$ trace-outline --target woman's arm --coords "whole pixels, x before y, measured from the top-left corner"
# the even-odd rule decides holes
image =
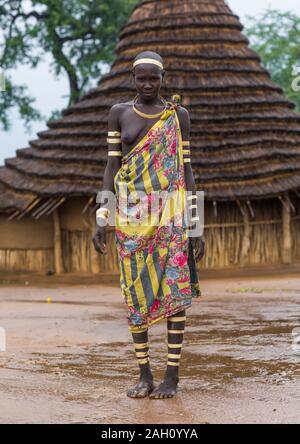
[[[109,155],[113,152],[118,152],[122,153],[121,132],[119,122],[120,111],[121,109],[120,105],[116,104],[111,107],[108,118],[108,129],[107,146],[108,144],[107,162],[104,174],[102,191],[110,191],[115,193],[114,184],[114,179],[116,174],[121,166],[121,155],[116,156],[114,155]],[[108,135],[112,132],[118,133],[115,135]],[[101,207],[107,207],[107,204],[102,204]]]
[[[122,148],[120,131],[119,118],[121,109],[119,105],[117,104],[111,107],[108,118],[108,139],[107,141],[108,145],[107,162],[104,173],[102,191],[109,191],[115,194],[114,181],[115,176],[121,166],[121,160],[122,156],[118,155],[111,155],[112,152],[122,152]],[[106,243],[106,225],[102,226],[96,225],[96,229],[93,237],[93,241],[95,249],[98,253],[107,254]],[[99,208],[109,208],[109,203],[102,203]],[[114,133],[114,135],[109,135],[109,133]]]
[[[178,109],[178,116],[180,124],[182,137],[182,142],[190,142],[190,128],[191,126],[189,113],[187,109],[181,106]],[[186,187],[187,191],[191,191],[192,194],[196,194],[196,188],[193,171],[191,166],[191,162],[184,162],[184,168]],[[192,243],[195,250],[195,257],[196,261],[203,259],[205,248],[205,240],[203,235],[199,237],[192,237]],[[192,209],[191,217],[199,216],[197,213],[197,207]],[[190,145],[188,146],[183,146],[183,149],[191,149]],[[191,156],[184,154],[184,158],[191,158]]]

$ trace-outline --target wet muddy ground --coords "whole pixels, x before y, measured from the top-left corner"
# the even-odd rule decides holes
[[[201,281],[202,296],[187,312],[188,317],[181,362],[179,390],[175,398],[164,400],[132,400],[126,396],[127,389],[138,381],[138,370],[130,334],[127,328],[126,314],[119,288],[114,286],[56,286],[37,288],[29,286],[0,287],[0,326],[6,330],[7,347],[5,352],[0,352],[0,423],[145,423],[149,424],[186,423],[300,423],[300,338],[292,338],[292,333],[300,329],[300,279],[292,275],[286,277],[223,279]],[[166,320],[151,327],[149,335],[151,359],[156,382],[160,382],[166,363]]]

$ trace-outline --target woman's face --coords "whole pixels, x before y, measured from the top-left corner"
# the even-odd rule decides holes
[[[136,88],[137,91],[142,98],[146,100],[152,100],[157,97],[161,88],[164,74],[160,67],[152,64],[147,63],[143,63],[136,66],[135,70],[133,75]]]

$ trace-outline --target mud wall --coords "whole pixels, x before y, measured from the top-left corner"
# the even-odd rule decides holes
[[[52,217],[47,217],[36,220],[31,217],[25,217],[20,220],[16,220],[8,221],[8,214],[0,214],[0,270],[41,271],[46,271],[53,270],[53,228]]]
[[[107,227],[107,242],[109,255],[103,256],[95,253],[92,243],[92,236],[95,224],[94,218],[89,211],[82,213],[87,202],[86,198],[75,198],[67,200],[60,208],[59,213],[61,229],[62,255],[64,272],[119,273],[119,266],[117,252],[115,244],[114,227]],[[44,271],[53,270],[53,221],[51,216],[37,221],[29,217],[25,217],[19,221],[15,220],[8,222],[7,215],[0,215],[0,270],[15,270]],[[241,253],[245,232],[244,217],[236,202],[228,203],[217,203],[216,209],[210,201],[205,204],[205,223],[206,255],[199,265],[200,269],[214,269],[241,266]],[[282,225],[282,205],[278,198],[261,201],[251,201],[251,208],[249,238],[249,247],[243,266],[274,265],[282,263],[283,230]],[[290,199],[295,209],[291,214],[292,254],[292,262],[300,262],[300,199],[294,196]]]

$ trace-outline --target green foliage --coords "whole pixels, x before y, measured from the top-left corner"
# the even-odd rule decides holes
[[[12,108],[16,108],[18,111],[20,119],[23,120],[27,133],[30,133],[30,123],[35,120],[45,119],[38,110],[34,108],[33,104],[35,100],[32,96],[29,95],[26,86],[22,85],[12,85],[10,79],[5,78],[5,91],[0,93],[0,123],[3,129],[3,130],[7,131],[11,129],[11,122],[9,116],[9,112]]]
[[[127,20],[138,0],[29,0],[25,2],[21,0],[0,0],[0,64],[5,74],[7,87],[5,92],[0,92],[0,125],[5,130],[10,128],[9,111],[11,107],[18,107],[20,115],[27,124],[32,120],[41,119],[41,114],[33,107],[34,99],[29,96],[27,87],[23,85],[19,86],[13,85],[8,73],[25,65],[33,69],[37,67],[43,60],[46,54],[50,54],[52,59],[50,69],[56,78],[67,75],[69,86],[69,105],[77,102],[80,96],[93,86],[93,79],[99,79],[107,71],[114,58],[114,50],[120,30]],[[52,116],[58,115],[57,111],[53,111]]]
[[[296,91],[293,87],[293,82],[296,78],[296,76],[300,77],[300,73],[297,75],[295,68],[300,66],[300,17],[290,12],[283,13],[272,9],[267,9],[260,17],[247,17],[247,22],[245,30],[250,40],[252,49],[259,53],[263,64],[270,73],[273,80],[283,89],[285,94],[291,101],[295,103],[297,111],[300,111],[300,91]]]

